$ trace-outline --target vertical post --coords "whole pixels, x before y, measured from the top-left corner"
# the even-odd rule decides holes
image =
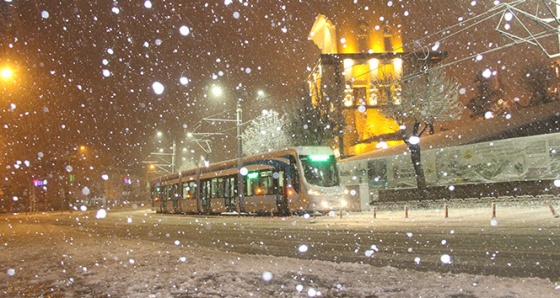
[[[177,141],[173,140],[172,149],[171,167],[171,173],[175,173],[175,166],[176,148],[176,142]]]
[[[373,207],[373,218],[376,219],[376,207]]]
[[[560,215],[556,214],[555,210],[550,200],[548,200],[547,203],[550,210],[551,211],[554,218],[558,218],[559,216]]]
[[[195,191],[196,201],[196,205],[197,211],[199,214],[204,212],[204,207],[202,206],[201,189],[202,186],[200,182],[201,171],[200,166],[200,158],[197,162],[196,177],[196,186]]]
[[[404,208],[405,214],[405,218],[408,218],[408,206],[405,206]]]
[[[496,203],[493,202],[492,205],[492,218],[495,218],[496,216]]]
[[[448,218],[449,213],[448,212],[448,204],[446,204],[444,205],[445,213],[445,218]]]
[[[242,135],[241,131],[242,121],[242,115],[241,100],[239,97],[237,100],[237,111],[236,109],[237,119],[236,123],[237,127],[237,135],[238,157],[238,194],[237,211],[240,213],[244,211],[243,193],[244,186],[243,175],[241,174],[241,170],[243,166],[242,155],[243,154],[242,149]]]
[[[556,16],[555,16],[557,20],[560,16],[560,2],[559,0],[555,0],[557,1],[553,1],[555,2],[556,10]],[[559,52],[560,50],[560,34],[559,32],[558,36]]]

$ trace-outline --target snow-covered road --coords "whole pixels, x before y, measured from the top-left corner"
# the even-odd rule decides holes
[[[97,219],[95,212],[64,214],[2,215],[0,227],[2,261],[0,267],[0,296],[129,297],[417,297],[550,297],[560,295],[558,276],[550,276],[551,279],[529,277],[534,269],[559,267],[557,244],[560,220],[552,217],[547,208],[499,208],[497,219],[492,220],[486,210],[451,210],[449,219],[443,219],[443,211],[411,211],[408,219],[400,212],[379,212],[376,219],[369,213],[345,214],[341,220],[338,216],[313,218],[277,218],[195,217],[155,214],[145,209],[111,211]],[[548,239],[548,248],[542,252],[542,263],[529,268],[525,277],[500,277],[492,275],[451,273],[459,264],[471,262],[458,242],[473,242],[471,258],[483,259],[484,264],[501,264],[504,259],[519,258],[519,262],[509,262],[513,268],[526,261],[518,257],[528,255],[526,247],[535,248],[538,254],[542,239]],[[504,246],[504,250],[521,250],[517,256],[496,250],[483,251],[473,235],[486,235],[482,241],[520,237],[527,240],[512,248]],[[401,259],[422,270],[401,269],[384,265],[383,260]],[[334,239],[345,234],[347,242],[337,244],[343,253],[332,251],[333,246],[325,242],[329,235]],[[278,256],[274,236],[283,244],[287,256]],[[351,262],[327,258],[355,254]],[[439,235],[437,244],[427,236]],[[391,239],[401,239],[396,243],[404,247],[395,246]],[[364,242],[364,235],[371,235]]]

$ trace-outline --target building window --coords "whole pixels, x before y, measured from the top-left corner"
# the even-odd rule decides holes
[[[378,104],[379,91],[377,87],[378,86],[372,85],[370,89],[370,93],[368,105],[373,106],[377,106]]]
[[[400,105],[401,104],[402,96],[402,90],[400,85],[396,85],[394,88],[392,99],[392,104],[396,105]]]
[[[367,91],[365,87],[356,87],[358,88],[354,88],[353,91],[355,101],[355,105],[360,106],[364,106],[366,105]]]
[[[353,106],[354,102],[354,98],[352,89],[351,88],[347,86],[347,87],[344,91],[344,107],[349,107]]]
[[[392,36],[392,32],[390,27],[389,26],[385,26],[383,29],[384,43],[384,47],[386,52],[391,52],[393,51]]]
[[[358,46],[358,52],[363,53],[365,53],[369,51],[368,44],[368,35],[369,27],[368,23],[364,21],[360,21],[358,24],[358,28],[357,32],[358,32],[357,36]]]
[[[364,106],[364,107],[368,104],[367,97],[367,89],[364,87],[357,87],[353,88],[349,86],[348,86],[344,92],[344,107]]]

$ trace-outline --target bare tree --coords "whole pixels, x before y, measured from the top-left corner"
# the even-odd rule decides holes
[[[530,95],[529,103],[528,106],[533,106],[550,103],[559,100],[558,88],[560,83],[560,79],[556,72],[559,66],[555,63],[549,63],[542,61],[536,61],[533,63],[525,66],[521,73],[520,83]]]
[[[292,144],[296,146],[309,146],[332,145],[335,134],[335,122],[329,113],[331,109],[329,101],[323,96],[318,95],[313,101],[310,94],[307,90],[303,90],[301,98],[297,101],[295,105],[291,106],[286,112],[288,116],[286,130],[291,139]]]
[[[502,89],[497,86],[497,78],[493,78],[486,75],[481,70],[476,76],[474,81],[477,85],[476,89],[477,93],[475,97],[471,98],[466,106],[473,111],[470,116],[473,119],[477,119],[484,118],[489,111],[496,114],[504,112],[504,102],[502,98],[504,93]]]
[[[425,199],[426,185],[424,172],[421,160],[420,138],[427,130],[430,134],[434,134],[434,123],[460,119],[463,108],[458,99],[458,89],[457,84],[454,80],[447,78],[444,72],[440,70],[433,70],[400,82],[401,92],[399,100],[395,100],[382,111],[388,117],[395,119],[400,126],[403,140],[407,145],[411,154],[411,159],[415,171],[417,186],[419,191],[420,199]]]
[[[244,148],[243,153],[246,155],[252,155],[272,151],[290,146],[290,142],[288,136],[284,130],[285,124],[285,118],[280,116],[278,112],[271,110],[251,121],[248,127],[243,131],[242,138]]]

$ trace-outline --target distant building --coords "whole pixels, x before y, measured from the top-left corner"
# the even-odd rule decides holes
[[[404,76],[421,71],[440,61],[447,54],[429,49],[419,49],[413,52],[406,52],[403,45],[401,14],[397,9],[384,5],[364,7],[357,9],[347,9],[342,5],[326,5],[324,14],[318,14],[308,37],[321,50],[321,54],[307,81],[312,100],[315,102],[319,95],[330,99],[330,112],[344,120],[343,136],[337,140],[338,150],[341,156],[351,156],[371,151],[382,146],[391,146],[402,143],[397,122],[384,116],[379,110],[389,105],[395,105],[401,103],[399,80]]]

